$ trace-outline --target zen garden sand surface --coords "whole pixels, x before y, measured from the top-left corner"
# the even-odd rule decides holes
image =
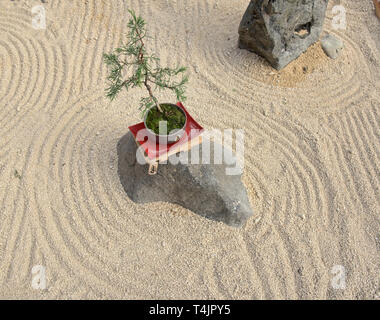
[[[238,48],[238,27],[250,0],[153,0],[74,1],[0,0],[0,298],[77,299],[379,299],[380,237],[379,213],[380,203],[380,21],[376,16],[373,1],[329,0],[321,38],[329,34],[343,41],[344,47],[336,59],[329,59],[318,41],[297,59],[278,72],[256,54]],[[187,85],[186,110],[206,129],[245,129],[245,149],[243,181],[254,216],[240,229],[207,219],[178,205],[167,202],[137,204],[128,197],[119,178],[117,142],[128,133],[128,126],[142,121],[137,108],[143,94],[141,90],[123,91],[111,102],[103,94],[108,73],[102,57],[125,41],[129,17],[128,8],[147,19],[150,36],[155,37],[146,44],[160,57],[163,66],[187,66],[190,79]],[[32,8],[42,4],[46,15],[46,29],[34,29]],[[345,30],[333,28],[335,4],[345,7],[347,25]],[[34,288],[32,269],[42,265],[46,271],[46,289]],[[345,284],[337,289],[333,281],[337,270],[344,270]],[[159,101],[175,103],[172,94],[163,91]]]

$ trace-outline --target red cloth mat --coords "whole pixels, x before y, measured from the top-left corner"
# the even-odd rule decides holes
[[[142,146],[147,155],[149,159],[154,160],[186,143],[199,136],[205,129],[197,123],[190,115],[182,104],[183,103],[178,102],[177,104],[185,113],[187,117],[187,122],[185,130],[186,134],[177,142],[167,145],[163,145],[156,142],[148,141],[148,138],[146,137],[142,140],[137,140],[137,135],[140,130],[145,129],[144,122],[129,126],[129,129],[133,135],[137,143]]]

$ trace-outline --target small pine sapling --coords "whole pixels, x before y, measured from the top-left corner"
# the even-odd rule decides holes
[[[144,86],[148,93],[147,97],[141,98],[139,110],[144,114],[155,105],[162,120],[168,120],[173,114],[173,110],[164,107],[167,105],[160,104],[154,92],[155,89],[163,90],[167,89],[173,92],[176,96],[177,100],[182,102],[186,100],[185,91],[188,80],[185,67],[170,68],[166,67],[164,68],[160,67],[160,60],[156,55],[147,53],[145,39],[148,38],[146,27],[146,23],[141,16],[136,16],[135,11],[129,10],[131,17],[128,24],[128,42],[115,50],[109,54],[104,54],[104,62],[108,66],[109,72],[107,79],[110,85],[106,90],[106,96],[112,101],[123,88],[127,89]],[[123,74],[130,74],[126,79]],[[178,127],[183,121],[177,124]]]

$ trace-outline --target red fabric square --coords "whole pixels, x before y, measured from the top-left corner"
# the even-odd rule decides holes
[[[137,135],[140,130],[145,129],[144,122],[129,126],[129,129],[133,135],[135,139],[139,145],[143,145],[143,149],[151,160],[154,160],[163,155],[178,147],[183,144],[188,142],[197,137],[204,131],[204,128],[197,123],[190,115],[185,108],[181,102],[176,103],[185,113],[187,117],[187,122],[185,130],[186,134],[178,141],[172,144],[164,145],[150,141],[146,138],[145,140],[137,140]]]

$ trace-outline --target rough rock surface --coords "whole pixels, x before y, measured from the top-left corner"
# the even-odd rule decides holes
[[[248,218],[253,215],[244,185],[241,181],[241,175],[226,175],[227,165],[223,164],[181,164],[173,165],[169,160],[167,164],[160,164],[157,175],[152,176],[148,175],[148,164],[142,165],[137,162],[136,157],[137,147],[132,135],[128,132],[118,143],[118,171],[121,182],[127,194],[134,202],[141,203],[164,201],[178,204],[200,215],[210,219],[223,222],[231,226],[238,227],[244,226]],[[190,153],[186,152],[180,157],[188,157]],[[199,148],[200,159],[202,159],[202,148]]]
[[[239,31],[239,47],[243,49],[247,49],[256,53],[266,58],[273,67],[277,69],[281,69],[294,60],[318,40],[323,27],[326,9],[329,0],[251,0],[240,24]]]
[[[328,34],[321,40],[321,44],[323,49],[327,56],[328,56],[333,59],[339,58],[338,57],[341,51],[344,47],[344,45],[343,41],[339,39],[332,35]]]

